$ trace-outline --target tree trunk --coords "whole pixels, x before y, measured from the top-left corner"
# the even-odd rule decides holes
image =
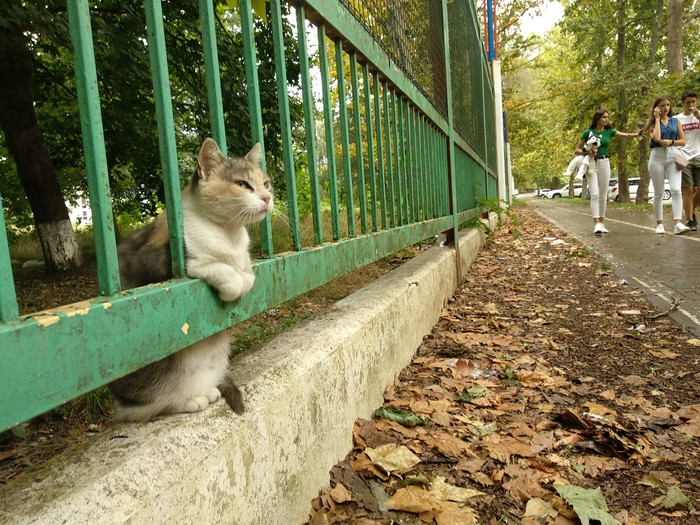
[[[618,78],[625,79],[626,54],[626,14],[627,0],[619,0],[618,17],[617,64],[617,72]],[[624,202],[629,202],[628,170],[627,169],[627,143],[625,139],[620,139],[616,140],[617,150],[618,180],[620,200]],[[618,102],[618,111],[619,121],[616,128],[626,130],[629,117],[629,107],[627,90],[623,79],[623,84],[620,90]],[[601,187],[600,191],[604,191]]]
[[[47,269],[52,270],[66,270],[81,266],[82,259],[69,218],[61,190],[44,137],[35,115],[33,95],[33,71],[32,56],[27,47],[27,42],[20,28],[13,25],[9,27],[0,27],[0,125],[3,130],[9,150],[15,161],[18,175],[32,210]]]
[[[646,138],[639,142],[638,149],[638,170],[640,181],[636,198],[636,203],[646,203],[648,200],[648,191],[650,180],[650,175],[648,169],[647,157],[648,151]],[[651,64],[655,63],[658,49],[659,40],[659,36],[661,29],[661,15],[663,10],[664,4],[663,0],[657,0],[656,4],[653,30],[649,48],[648,63]],[[650,83],[646,83],[643,87],[640,95],[646,99],[649,92],[649,87]],[[650,114],[644,114],[644,119],[648,118]]]
[[[668,4],[667,29],[667,67],[669,74],[683,74],[682,50],[683,12],[682,0],[669,0]]]

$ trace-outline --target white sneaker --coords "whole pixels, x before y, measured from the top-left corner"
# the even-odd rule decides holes
[[[665,230],[663,224],[657,224],[655,231],[656,234],[665,234]]]
[[[604,223],[598,223],[600,231],[604,234],[608,234],[609,232],[607,228],[605,227]]]
[[[597,235],[601,235],[603,234],[605,229],[602,223],[595,223],[594,230],[594,234]]]
[[[674,229],[674,235],[677,235],[686,233],[690,231],[690,228],[689,228],[681,222],[675,224]]]

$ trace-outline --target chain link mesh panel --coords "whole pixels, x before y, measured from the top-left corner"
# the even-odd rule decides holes
[[[492,131],[492,106],[487,102],[493,99],[483,60],[483,44],[480,38],[474,8],[468,4],[468,0],[455,0],[448,3],[448,23],[451,30],[449,34],[452,99],[454,120],[454,128],[479,156],[486,159],[487,147],[485,136],[488,131]]]
[[[443,116],[447,116],[447,104],[445,60],[441,2],[434,0],[339,0],[344,5],[382,47],[397,65],[425,95]]]

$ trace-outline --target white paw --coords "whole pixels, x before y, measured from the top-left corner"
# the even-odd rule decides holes
[[[206,397],[207,397],[209,404],[213,404],[221,398],[221,394],[218,388],[212,388],[208,393]]]
[[[243,293],[241,284],[236,283],[236,284],[226,283],[221,285],[218,290],[220,299],[225,302],[230,302],[234,301],[240,297]]]
[[[251,273],[245,273],[241,275],[243,283],[241,292],[241,296],[247,293],[252,289],[255,279],[255,275]]]
[[[201,411],[205,409],[209,406],[209,401],[207,397],[203,396],[199,396],[192,399],[186,403],[185,408],[185,412],[196,412]]]

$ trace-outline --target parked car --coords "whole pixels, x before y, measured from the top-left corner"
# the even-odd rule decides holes
[[[557,198],[568,197],[569,193],[569,185],[567,185],[562,188],[550,190],[544,194],[549,198]],[[581,197],[583,185],[577,182],[574,186],[574,197],[577,198]]]
[[[639,187],[640,179],[636,177],[628,179],[630,199],[634,202]],[[615,184],[610,187],[609,199],[619,202],[620,201],[619,192],[619,186],[615,180]],[[663,200],[670,200],[671,197],[669,180],[665,180],[664,185]],[[650,183],[648,191],[648,198],[653,200],[654,194],[653,185]]]
[[[537,189],[536,194],[537,197],[545,197],[547,192],[552,191],[548,188],[539,188],[541,189]]]

